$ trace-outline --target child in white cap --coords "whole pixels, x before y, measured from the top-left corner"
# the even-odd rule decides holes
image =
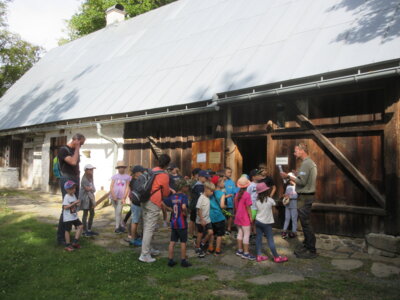
[[[94,194],[96,191],[94,184],[93,177],[93,170],[96,168],[92,165],[88,164],[84,166],[84,174],[81,181],[79,196],[80,202],[81,200],[80,208],[83,212],[82,220],[83,224],[84,236],[89,237],[94,236],[99,234],[91,230],[95,213],[94,208],[95,210],[96,203]]]

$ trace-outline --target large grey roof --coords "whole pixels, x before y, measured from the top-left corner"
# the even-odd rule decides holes
[[[50,51],[0,99],[0,130],[64,120],[136,111],[189,103],[210,99],[213,94],[313,75],[400,58],[400,0],[182,0],[101,30]]]

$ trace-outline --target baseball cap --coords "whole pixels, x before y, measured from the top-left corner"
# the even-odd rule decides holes
[[[94,167],[94,166],[90,164],[86,164],[84,167],[84,170],[91,169],[96,169],[96,167]]]
[[[203,177],[210,178],[210,174],[206,171],[204,170],[200,170],[202,171],[199,171],[198,175],[199,177]]]
[[[70,180],[68,180],[64,185],[64,189],[70,189],[76,185],[76,183],[74,181]]]
[[[134,173],[140,172],[142,173],[146,170],[140,165],[134,165],[136,166],[132,167],[131,172]]]
[[[175,186],[177,191],[181,190],[183,187],[188,186],[190,185],[188,181],[184,179],[180,179],[175,182]]]

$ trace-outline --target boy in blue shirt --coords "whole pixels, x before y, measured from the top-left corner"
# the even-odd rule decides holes
[[[233,202],[236,192],[237,194],[237,189],[235,183],[231,178],[232,174],[232,169],[226,166],[225,171],[225,183],[226,203],[226,210],[232,215],[233,215],[234,205],[234,200]],[[226,235],[230,235],[233,221],[233,217],[229,216],[228,218]]]
[[[171,227],[171,238],[169,246],[169,257],[168,266],[172,267],[178,264],[173,260],[174,252],[174,247],[176,242],[180,241],[181,245],[181,267],[190,267],[191,265],[186,259],[187,226],[187,220],[186,222],[187,213],[188,199],[187,195],[189,188],[189,183],[183,179],[179,179],[175,184],[176,190],[177,188],[177,193],[170,196],[167,199],[163,200],[167,210],[171,212],[171,217],[170,221]]]

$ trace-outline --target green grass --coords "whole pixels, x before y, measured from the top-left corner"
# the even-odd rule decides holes
[[[223,282],[217,280],[214,270],[208,266],[200,264],[197,259],[192,259],[194,267],[186,269],[177,266],[172,269],[166,266],[167,259],[159,259],[155,264],[144,264],[137,261],[138,255],[132,251],[125,251],[118,253],[110,253],[86,240],[82,240],[83,249],[70,253],[55,245],[55,226],[39,223],[33,216],[13,213],[6,207],[4,198],[0,197],[0,299],[64,299],[68,297],[76,299],[217,299],[210,294],[214,290],[226,288],[234,288],[248,292],[249,299],[326,299],[330,298],[357,299],[399,299],[400,287],[388,288],[382,283],[364,280],[354,272],[322,272],[318,278],[308,278],[302,282],[290,283],[278,283],[267,286],[252,285],[244,281],[245,277],[238,272],[236,280]],[[209,281],[193,281],[188,278],[200,274],[210,276]],[[399,280],[398,276],[391,280]],[[247,274],[252,270],[247,268]],[[266,270],[266,275],[271,270]]]

